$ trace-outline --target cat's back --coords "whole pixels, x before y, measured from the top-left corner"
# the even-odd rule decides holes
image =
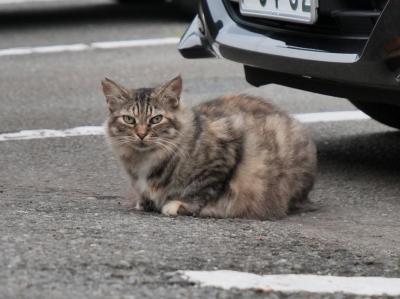
[[[247,95],[243,94],[237,95],[228,95],[220,97],[219,98],[202,103],[194,107],[194,110],[210,120],[217,120],[226,117],[237,115],[251,116],[257,118],[264,117],[271,114],[282,114],[282,112],[270,103],[266,102],[260,98]]]
[[[246,135],[247,139],[252,139],[262,147],[275,147],[281,145],[285,148],[294,146],[293,142],[297,143],[296,135],[303,139],[307,135],[300,124],[293,118],[285,112],[261,98],[243,94],[231,95],[223,96],[213,100],[199,104],[199,105],[193,108],[195,112],[208,121],[210,127],[221,128],[222,132],[229,128],[231,132],[232,130]],[[226,124],[221,127],[221,123]]]

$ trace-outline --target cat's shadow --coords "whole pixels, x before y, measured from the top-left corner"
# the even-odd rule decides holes
[[[320,168],[327,169],[333,167],[338,171],[342,170],[347,172],[350,168],[352,172],[360,173],[360,177],[364,173],[378,173],[383,176],[400,176],[400,131],[389,131],[387,132],[355,135],[351,136],[325,137],[317,140],[318,156]]]
[[[30,28],[29,29],[35,28],[40,29],[63,27],[82,24],[87,25],[101,24],[102,26],[122,23],[129,24],[161,22],[165,23],[172,22],[180,22],[185,23],[189,22],[191,17],[183,13],[170,4],[160,1],[133,0],[131,4],[127,5],[121,5],[115,2],[106,3],[70,4],[56,4],[40,7],[38,3],[33,7],[29,8],[16,6],[15,8],[5,8],[0,6],[0,22],[1,30]]]

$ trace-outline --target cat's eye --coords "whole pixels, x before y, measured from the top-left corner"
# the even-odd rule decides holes
[[[125,123],[130,124],[131,124],[131,125],[136,123],[136,121],[134,117],[127,115],[123,115],[123,119]]]
[[[160,123],[163,118],[163,116],[162,115],[159,115],[152,117],[149,122],[151,123],[149,124],[156,124]]]

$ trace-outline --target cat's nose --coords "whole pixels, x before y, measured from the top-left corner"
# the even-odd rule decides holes
[[[146,137],[147,133],[148,133],[147,128],[146,126],[142,125],[139,124],[136,129],[135,131],[137,136],[142,140]]]
[[[136,133],[138,137],[142,140],[146,137],[147,133],[145,132],[138,132]]]

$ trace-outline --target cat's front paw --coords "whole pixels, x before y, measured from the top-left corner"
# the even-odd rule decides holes
[[[161,211],[163,215],[170,216],[174,217],[180,215],[191,215],[187,207],[183,202],[177,200],[173,200],[168,202],[163,206]]]

